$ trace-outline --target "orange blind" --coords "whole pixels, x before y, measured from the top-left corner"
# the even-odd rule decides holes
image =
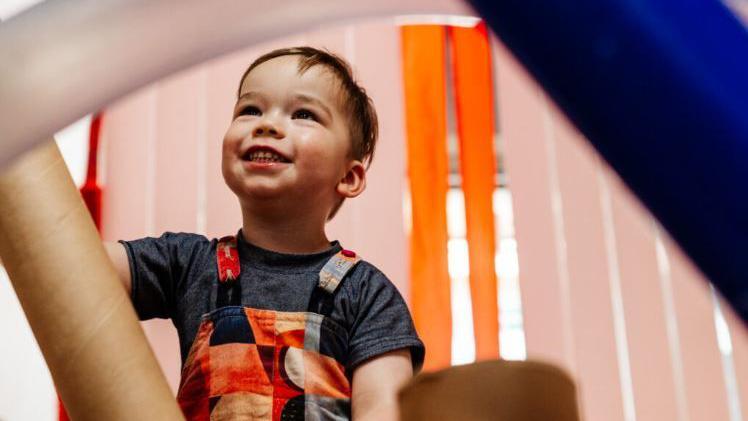
[[[401,28],[409,176],[412,207],[412,229],[410,238],[411,268],[411,306],[417,330],[426,346],[425,370],[447,367],[451,364],[451,330],[450,281],[448,272],[447,249],[446,195],[448,188],[448,160],[446,142],[445,46],[445,29],[440,26],[405,26]]]
[[[449,32],[452,43],[452,60],[458,135],[460,143],[460,166],[465,202],[466,222],[469,253],[470,281],[477,360],[499,358],[497,287],[494,259],[495,253],[495,236],[492,198],[494,189],[495,165],[493,142],[493,105],[489,39],[485,26],[482,22],[474,28],[450,27]]]

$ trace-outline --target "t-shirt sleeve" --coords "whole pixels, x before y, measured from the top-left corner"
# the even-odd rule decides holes
[[[350,287],[356,290],[358,307],[351,329],[351,335],[349,341],[349,355],[347,371],[351,373],[360,364],[373,357],[397,350],[406,348],[410,349],[414,371],[419,371],[424,361],[425,347],[417,335],[411,315],[405,302],[397,289],[383,273],[365,262],[361,262],[355,271],[363,271],[363,275]]]
[[[170,318],[174,314],[177,286],[186,280],[187,273],[196,254],[210,242],[204,237],[196,234],[176,233],[168,232],[157,238],[150,237],[129,241],[121,241],[127,252],[131,276],[131,299],[141,321],[153,318]]]

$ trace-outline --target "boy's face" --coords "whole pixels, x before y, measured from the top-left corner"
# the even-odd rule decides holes
[[[339,184],[356,162],[349,157],[351,148],[347,125],[347,117],[342,111],[338,84],[335,78],[324,66],[316,65],[302,73],[298,73],[298,56],[281,56],[260,64],[247,75],[242,85],[231,123],[225,135],[222,154],[222,171],[226,183],[241,201],[249,199],[289,199],[307,208],[315,205],[331,207],[339,200]]]

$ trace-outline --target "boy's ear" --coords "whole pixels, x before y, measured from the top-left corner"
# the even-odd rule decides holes
[[[362,163],[357,160],[353,160],[348,165],[348,169],[345,174],[336,187],[339,194],[345,198],[354,198],[363,192],[366,187],[366,169]]]

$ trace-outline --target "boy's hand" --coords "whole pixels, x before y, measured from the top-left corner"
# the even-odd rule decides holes
[[[108,255],[113,264],[118,276],[126,290],[129,296],[131,292],[131,277],[129,263],[126,250],[121,243],[111,242],[105,242],[104,245]]]
[[[358,421],[374,420],[381,421],[395,421],[399,419],[398,411],[397,392],[413,375],[410,349],[401,349],[378,356],[361,364],[353,373],[352,388],[352,412],[353,420]]]

